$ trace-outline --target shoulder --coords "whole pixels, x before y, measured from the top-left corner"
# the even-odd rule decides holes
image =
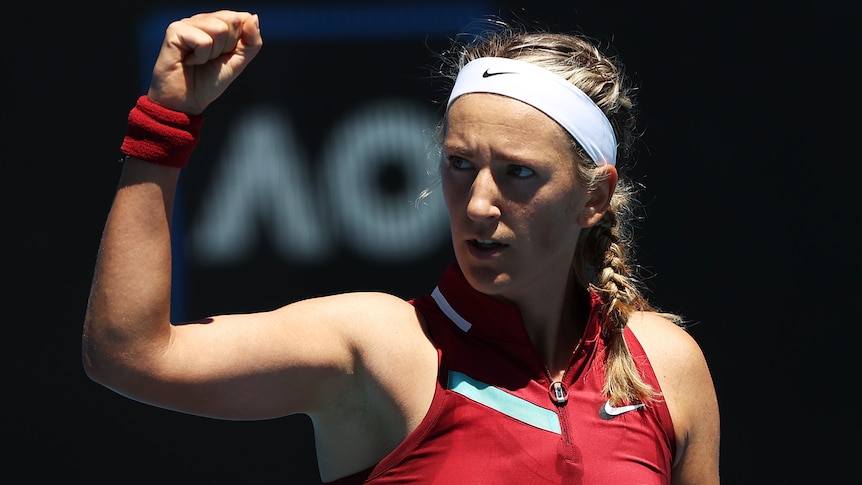
[[[333,345],[345,352],[350,363],[347,367],[347,376],[354,384],[360,384],[358,397],[365,399],[369,397],[369,390],[380,399],[404,403],[403,382],[417,381],[433,383],[436,377],[437,355],[436,350],[427,334],[422,316],[410,302],[394,295],[380,292],[351,292],[306,300],[292,304],[293,312],[309,312],[308,320],[321,327],[321,331],[331,340]]]
[[[669,406],[680,403],[695,396],[702,396],[704,391],[711,391],[713,386],[706,360],[700,347],[693,337],[681,326],[660,314],[649,312],[638,312],[631,317],[627,324],[643,348],[655,373]]]
[[[305,300],[290,305],[292,314],[308,312],[314,316],[310,320],[326,327],[334,334],[344,339],[344,343],[348,345],[362,357],[364,353],[386,352],[389,345],[419,345],[428,340],[424,330],[424,323],[421,316],[411,303],[394,295],[380,292],[350,292]]]
[[[339,474],[348,463],[358,460],[362,463],[351,468],[361,469],[375,463],[397,446],[423,419],[433,399],[437,374],[437,351],[427,335],[422,317],[412,304],[396,296],[383,293],[347,293],[322,298],[309,304],[324,308],[323,316],[334,329],[332,333],[342,340],[340,346],[348,349],[353,363],[348,373],[349,385],[339,387],[338,399],[331,395],[327,405],[309,414],[314,423],[319,455],[331,472]],[[350,443],[364,442],[360,451]]]
[[[308,320],[320,323],[328,328],[348,333],[357,325],[370,326],[396,324],[409,325],[418,323],[415,311],[410,303],[396,296],[380,292],[349,292],[306,299],[292,303],[276,311],[293,319],[302,320],[304,316],[313,317]]]
[[[699,364],[703,359],[703,354],[698,344],[690,334],[681,326],[663,315],[652,312],[636,312],[629,320],[627,324],[642,346],[654,367],[665,367],[667,372],[681,371],[693,364]]]
[[[331,297],[333,307],[340,313],[339,319],[342,323],[344,332],[351,337],[354,342],[360,342],[368,341],[376,347],[387,342],[396,342],[406,339],[416,339],[421,343],[428,340],[424,328],[424,321],[418,310],[409,302],[399,297],[390,294],[378,292],[359,292],[339,295]]]
[[[273,312],[274,316],[289,330],[290,346],[303,349],[303,355],[312,354],[307,358],[319,366],[341,369],[347,378],[356,383],[369,380],[379,383],[381,379],[391,378],[394,369],[406,369],[421,362],[429,361],[436,366],[436,352],[426,333],[422,317],[411,303],[394,295],[380,292],[350,292],[313,298],[294,302]]]
[[[372,466],[393,450],[423,419],[433,399],[437,372],[437,353],[425,332],[422,318],[410,302],[390,294],[375,292],[350,292],[298,301],[276,311],[278,320],[285,327],[294,327],[293,323],[300,323],[302,332],[291,331],[288,341],[294,351],[291,356],[293,373],[301,383],[301,392],[312,403],[303,410],[313,422],[317,454],[322,477],[343,476]]]
[[[386,391],[388,381],[396,383],[419,376],[415,374],[435,376],[437,362],[436,351],[427,333],[424,320],[419,312],[410,302],[391,294],[376,292],[352,292],[324,297],[311,301],[302,302],[297,305],[313,305],[317,321],[333,329],[332,334],[343,341],[341,345],[350,350],[356,367],[352,371],[357,372],[375,387],[380,386]]]
[[[704,473],[711,475],[713,464],[717,468],[719,425],[718,405],[712,377],[705,357],[699,345],[686,329],[660,314],[648,312],[637,312],[627,324],[644,349],[661,387],[662,399],[666,402],[672,417],[677,443],[677,469],[674,474],[684,473],[692,476]]]

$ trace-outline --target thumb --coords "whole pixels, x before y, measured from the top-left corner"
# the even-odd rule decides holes
[[[257,14],[253,14],[243,21],[240,35],[234,50],[229,54],[231,58],[229,61],[230,66],[237,75],[251,62],[261,49],[263,44],[259,23],[259,18]]]
[[[243,23],[242,33],[240,41],[240,47],[243,49],[245,57],[248,57],[250,61],[259,52],[262,47],[263,43],[262,37],[260,29],[259,18],[257,14],[253,14],[250,18]]]
[[[261,50],[263,43],[259,25],[259,19],[257,13],[243,18],[240,31],[235,45],[231,48],[226,47],[225,51],[220,60],[224,68],[223,73],[225,84],[232,82],[235,77],[239,75]]]

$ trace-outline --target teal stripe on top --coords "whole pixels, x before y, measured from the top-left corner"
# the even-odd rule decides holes
[[[526,424],[557,434],[561,433],[560,423],[556,412],[549,410],[506,392],[500,389],[478,381],[460,372],[448,371],[448,385],[449,389],[470,399]]]

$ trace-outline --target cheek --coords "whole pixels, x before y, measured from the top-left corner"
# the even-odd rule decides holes
[[[455,191],[451,182],[451,178],[446,175],[441,175],[441,187],[444,199],[446,206],[450,213],[455,205],[454,196]]]
[[[570,184],[559,184],[555,186],[549,185],[544,187],[533,196],[530,205],[535,208],[533,216],[538,217],[557,219],[561,222],[568,221],[575,223],[577,219],[577,214],[581,211],[584,206],[585,200],[585,195]]]
[[[469,186],[465,186],[463,181],[449,173],[443,173],[440,178],[442,191],[445,203],[450,214],[455,210],[462,210],[466,205],[465,199],[469,191]]]
[[[535,245],[550,249],[559,246],[570,247],[574,248],[580,233],[580,227],[577,223],[576,205],[558,201],[554,204],[546,205],[539,204],[532,206],[535,210],[527,208],[522,213],[519,218],[523,223],[529,225],[529,232],[533,235],[532,239]]]

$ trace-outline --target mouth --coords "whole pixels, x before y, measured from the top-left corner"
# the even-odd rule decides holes
[[[471,250],[477,253],[497,253],[509,245],[501,243],[488,239],[471,239],[466,241]]]

